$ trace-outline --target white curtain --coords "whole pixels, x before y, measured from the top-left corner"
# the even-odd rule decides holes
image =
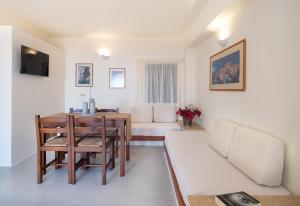
[[[169,103],[174,103],[178,106],[181,106],[184,101],[184,61],[181,59],[137,59],[136,64],[136,89],[135,94],[136,92],[135,105],[152,104],[156,102],[149,101],[149,93],[148,84],[149,78],[146,77],[146,68],[154,68],[163,67],[167,68],[168,67],[173,69],[177,67],[177,77],[173,75],[170,71],[171,75],[167,74],[163,75],[166,77],[168,76],[169,88],[171,87],[170,84],[176,82],[176,89],[171,91],[168,95],[171,100],[173,99],[173,101]],[[162,87],[156,85],[156,88],[164,88]],[[176,97],[176,101],[174,101],[174,97]],[[160,66],[154,66],[156,65],[162,65]],[[174,65],[172,66],[166,66],[168,65]],[[159,99],[164,99],[163,97]]]
[[[177,103],[177,73],[178,75],[177,68],[177,64],[175,63],[150,63],[145,65],[145,103]]]

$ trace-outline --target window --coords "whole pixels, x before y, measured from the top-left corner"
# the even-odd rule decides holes
[[[145,102],[148,103],[177,103],[177,68],[177,64],[175,63],[153,63],[149,64],[145,64]]]

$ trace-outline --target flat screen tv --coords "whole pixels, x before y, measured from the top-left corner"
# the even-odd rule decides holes
[[[29,74],[33,75],[44,76],[48,77],[49,75],[49,55],[36,50],[22,45],[21,48],[21,68],[20,72],[24,74]]]

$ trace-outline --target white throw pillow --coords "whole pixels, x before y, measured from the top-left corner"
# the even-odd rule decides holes
[[[177,107],[175,105],[171,104],[155,104],[154,107],[154,122],[162,122],[167,123],[176,122],[177,120],[176,111]]]
[[[221,119],[216,121],[211,137],[209,138],[209,142],[212,147],[218,152],[222,155],[227,158],[228,156],[228,151],[234,134],[239,125],[229,120],[228,120]]]
[[[132,122],[143,122],[141,123],[153,122],[153,107],[149,105],[142,105],[144,106],[139,106],[132,108],[132,112],[131,119],[132,117]]]
[[[262,185],[271,186],[277,186],[281,185],[283,168],[284,154],[284,145],[280,140],[269,135],[246,127],[239,127],[234,137],[229,150],[229,155],[228,157],[229,161],[257,183]]]

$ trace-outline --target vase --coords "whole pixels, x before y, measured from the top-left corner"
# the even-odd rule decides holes
[[[187,126],[192,126],[192,119],[188,119],[183,117],[183,125],[185,126],[189,125]]]
[[[95,104],[95,100],[92,98],[90,98],[89,107],[90,114],[95,114],[96,112]]]
[[[88,103],[87,102],[83,102],[82,107],[82,114],[88,114]]]

